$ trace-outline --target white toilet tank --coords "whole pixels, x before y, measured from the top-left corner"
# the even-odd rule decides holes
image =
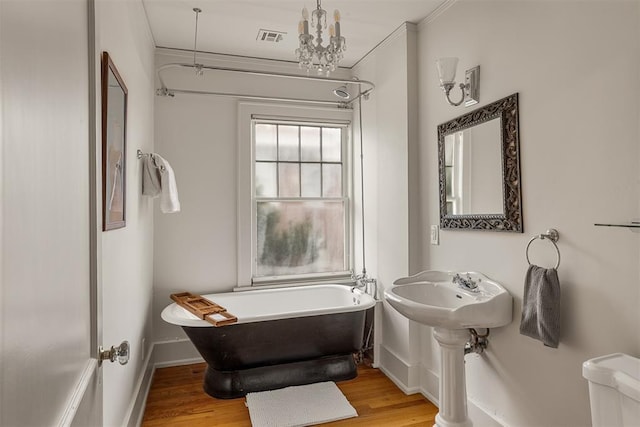
[[[640,359],[621,353],[617,353],[591,359],[583,363],[583,377],[589,381],[590,404],[593,427],[640,427]]]

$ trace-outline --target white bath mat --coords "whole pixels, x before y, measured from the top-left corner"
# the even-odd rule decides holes
[[[252,393],[246,395],[251,421],[253,427],[293,427],[314,425],[358,416],[356,412],[334,382],[324,382],[302,386],[293,386],[277,390]]]

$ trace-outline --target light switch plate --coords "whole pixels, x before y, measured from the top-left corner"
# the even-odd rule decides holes
[[[430,241],[432,245],[439,245],[439,225],[431,225],[430,234]]]

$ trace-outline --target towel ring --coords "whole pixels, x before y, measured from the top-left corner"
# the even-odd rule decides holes
[[[557,270],[560,264],[561,257],[559,249],[556,243],[559,238],[559,232],[555,229],[548,229],[545,233],[537,235],[530,239],[527,245],[526,250],[526,258],[529,265],[531,265],[528,254],[531,243],[538,238],[542,240],[548,239],[552,243],[556,250],[557,254],[557,262],[555,268]]]

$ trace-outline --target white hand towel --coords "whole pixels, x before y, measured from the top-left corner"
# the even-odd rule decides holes
[[[174,213],[180,211],[180,205],[175,177],[173,170],[169,163],[163,158],[157,154],[153,154],[156,164],[160,170],[161,195],[160,196],[160,208],[162,213]]]

